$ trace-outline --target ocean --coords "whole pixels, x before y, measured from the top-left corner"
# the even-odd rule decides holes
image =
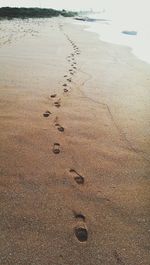
[[[144,15],[139,18],[139,16],[132,16],[127,14],[121,15],[112,15],[106,12],[99,14],[92,14],[87,16],[90,18],[97,19],[97,21],[89,22],[80,21],[76,23],[88,26],[87,30],[99,34],[99,38],[104,41],[116,44],[127,46],[131,48],[133,53],[140,59],[148,63],[150,63],[150,18]]]

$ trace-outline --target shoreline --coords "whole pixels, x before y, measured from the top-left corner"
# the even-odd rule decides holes
[[[83,22],[85,23],[83,24],[78,22],[78,23],[75,24],[78,25],[79,25],[84,27],[84,25],[86,29],[85,30],[89,31],[87,32],[95,33],[97,34],[100,40],[100,41],[105,42],[109,44],[117,45],[120,46],[131,49],[133,56],[134,54],[136,58],[143,62],[148,63],[146,64],[150,65],[150,60],[146,59],[145,55],[143,58],[143,55],[139,54],[139,51],[137,54],[136,48],[138,47],[133,47],[132,45],[133,43],[130,44],[126,43],[128,44],[122,43],[118,43],[118,42],[122,41],[118,39],[114,41],[110,39],[110,40],[105,39],[105,36],[104,38],[100,36],[100,31],[99,33],[94,29],[92,29],[92,24],[88,25],[88,22]],[[135,33],[131,31],[131,32],[129,31],[130,35],[132,35],[132,33]],[[120,35],[121,37],[121,33],[120,31]],[[85,24],[87,23],[87,25]],[[94,22],[93,23],[94,25]],[[118,33],[119,35],[119,32]],[[143,48],[144,50],[144,47]]]
[[[149,104],[148,96],[150,84],[149,76],[150,68],[129,52],[128,48],[121,47],[98,40],[97,34],[89,33],[82,28],[70,23],[70,19],[53,18],[40,24],[30,22],[30,26],[17,24],[14,32],[19,32],[17,40],[13,37],[7,46],[1,46],[0,55],[2,59],[0,69],[1,74],[0,87],[2,93],[0,122],[1,130],[1,156],[2,160],[0,182],[1,203],[0,203],[2,239],[0,241],[1,258],[4,264],[34,264],[38,265],[59,264],[116,265],[119,259],[120,264],[129,264],[134,265],[149,264],[148,246],[149,220],[149,145],[148,136]],[[22,32],[25,32],[21,40]]]
[[[119,57],[116,61],[112,59],[110,62],[112,64],[110,67],[110,77],[111,75],[111,71],[113,71],[114,73],[113,64],[115,68],[115,63],[118,64],[116,67],[117,68],[119,64],[122,68],[123,72],[121,73],[123,80],[123,85],[125,86],[124,82],[125,84],[126,82],[128,87],[131,83],[131,93],[135,93],[130,97],[137,97],[136,92],[138,92],[132,87],[134,85],[136,89],[137,84],[135,83],[141,82],[138,85],[141,91],[137,91],[142,93],[143,80],[144,82],[144,87],[146,86],[146,90],[147,97],[146,101],[146,106],[142,105],[139,107],[144,108],[146,108],[145,110],[149,110],[149,102],[148,98],[149,92],[147,89],[149,85],[149,79],[150,65],[146,62],[140,59],[132,52],[132,48],[123,45],[110,43],[105,41],[101,40],[96,32],[86,31],[85,29],[88,27],[80,25],[76,25],[80,27],[88,33],[91,34],[93,33],[94,40],[98,39],[96,43],[100,42],[99,43],[101,47],[98,47],[98,45],[96,45],[96,49],[98,49],[103,52],[107,52],[107,50],[114,51],[111,55],[111,51],[106,57],[106,63],[104,58],[104,62],[103,60],[104,65],[102,68],[103,71],[105,76],[109,74],[107,72],[107,68],[109,57],[110,56]],[[87,84],[86,89],[84,92],[86,91],[87,95],[88,96],[99,103],[98,99],[99,97],[100,95],[95,95],[95,96],[88,90],[89,86],[89,84]],[[127,104],[127,108],[131,108],[133,107],[134,114],[136,115],[136,110],[137,112],[136,106],[134,110],[134,105],[136,105],[133,98],[132,100],[133,106]],[[120,86],[120,76],[119,74],[119,79],[114,81],[113,79],[114,77],[112,79],[113,83],[113,87],[114,89],[114,84],[116,84],[118,90],[118,86]],[[116,102],[113,103],[118,104],[120,100],[119,95],[114,94],[114,98]],[[111,90],[111,83],[107,79],[103,84],[110,87]],[[96,64],[100,63],[99,61],[97,62],[94,61],[94,65],[93,69],[96,70],[95,67]],[[147,141],[148,150],[147,154],[149,158],[149,145]],[[134,73],[134,68],[135,68],[134,81],[132,77],[132,73]],[[95,76],[99,81],[99,77],[96,72]],[[122,98],[122,92],[117,90],[117,92],[121,93],[120,95]],[[120,133],[124,134],[124,133],[120,127]],[[128,64],[129,64],[129,68],[126,72],[126,65],[128,68]],[[92,72],[92,68],[88,67],[89,68],[88,70]],[[93,84],[95,89],[96,88],[96,84],[92,83],[92,86]],[[146,118],[147,122],[149,118],[149,114]],[[129,81],[124,79],[128,77]],[[118,75],[117,71],[116,73],[115,71],[115,75]],[[105,99],[109,95],[105,95]],[[125,102],[122,101],[120,102],[124,104]],[[131,70],[131,73],[129,73],[129,70]],[[119,81],[119,85],[117,82],[115,81]],[[108,105],[112,102],[108,101],[109,103]],[[147,136],[147,140],[148,140],[148,134]],[[94,43],[92,43],[93,45],[94,47]],[[135,78],[137,78],[137,80],[135,80]],[[107,104],[107,100],[105,103]],[[148,125],[147,123],[147,127],[148,129]],[[135,145],[135,149],[136,151],[136,147]],[[102,82],[103,83],[103,80],[101,80]],[[145,104],[144,101],[143,104]],[[139,76],[140,74],[140,79]],[[83,88],[84,90],[84,85]],[[138,152],[138,147],[137,150]],[[130,81],[131,78],[131,82]]]

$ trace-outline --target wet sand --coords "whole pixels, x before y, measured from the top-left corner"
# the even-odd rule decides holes
[[[0,146],[1,150],[0,189],[0,264],[24,265],[28,264],[43,265],[71,265],[101,265],[148,265],[150,256],[150,228],[149,224],[150,210],[150,187],[149,183],[150,159],[149,129],[150,111],[149,103],[150,71],[150,66],[136,58],[129,48],[100,42],[96,34],[84,31],[83,27],[71,24],[69,19],[54,18],[47,20],[31,20],[21,23],[17,21],[8,22],[8,28],[2,25],[5,42],[0,41],[0,88],[1,92],[0,107]],[[10,35],[12,26],[17,35]]]

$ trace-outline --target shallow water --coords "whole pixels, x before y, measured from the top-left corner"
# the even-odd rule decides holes
[[[128,46],[128,47],[132,48],[132,52],[139,58],[144,61],[150,63],[150,53],[149,49],[150,45],[150,19],[145,18],[144,20],[142,16],[140,20],[136,17],[125,16],[121,17],[120,15],[116,16],[115,17],[107,13],[103,13],[105,14],[97,14],[95,15],[91,14],[90,16],[91,18],[104,19],[106,21],[84,22],[76,22],[89,27],[85,29],[99,34],[100,39],[104,41],[116,44]],[[123,35],[123,31],[136,31],[137,33],[136,35],[124,34]]]

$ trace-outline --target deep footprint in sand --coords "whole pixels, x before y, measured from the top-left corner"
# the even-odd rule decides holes
[[[54,143],[53,148],[53,153],[55,154],[59,154],[60,152],[60,144],[58,143]]]
[[[71,73],[73,73],[74,72],[73,68],[68,71]]]
[[[50,117],[48,116],[52,113],[49,111],[45,111],[47,112],[43,113],[44,118],[45,117]]]
[[[73,176],[75,181],[76,181],[76,183],[80,185],[83,184],[84,184],[84,177],[78,174],[74,169],[70,169],[70,174],[71,172]]]
[[[55,98],[57,95],[58,94],[53,94],[52,93],[51,98]]]
[[[59,101],[55,101],[57,102],[54,102],[54,105],[58,108],[61,106]]]
[[[63,84],[64,87],[68,86],[66,85],[68,84]]]
[[[68,89],[65,88],[64,91],[66,94],[68,91]]]
[[[60,124],[56,123],[55,126],[57,127],[58,131],[63,132],[64,132],[64,126],[63,128]]]
[[[81,242],[86,242],[88,239],[88,232],[86,227],[84,226],[86,225],[81,225],[83,226],[78,226],[74,228],[75,235],[77,239]]]
[[[81,213],[76,213],[74,210],[74,215],[76,219],[80,221],[84,221],[85,223],[85,216]]]

